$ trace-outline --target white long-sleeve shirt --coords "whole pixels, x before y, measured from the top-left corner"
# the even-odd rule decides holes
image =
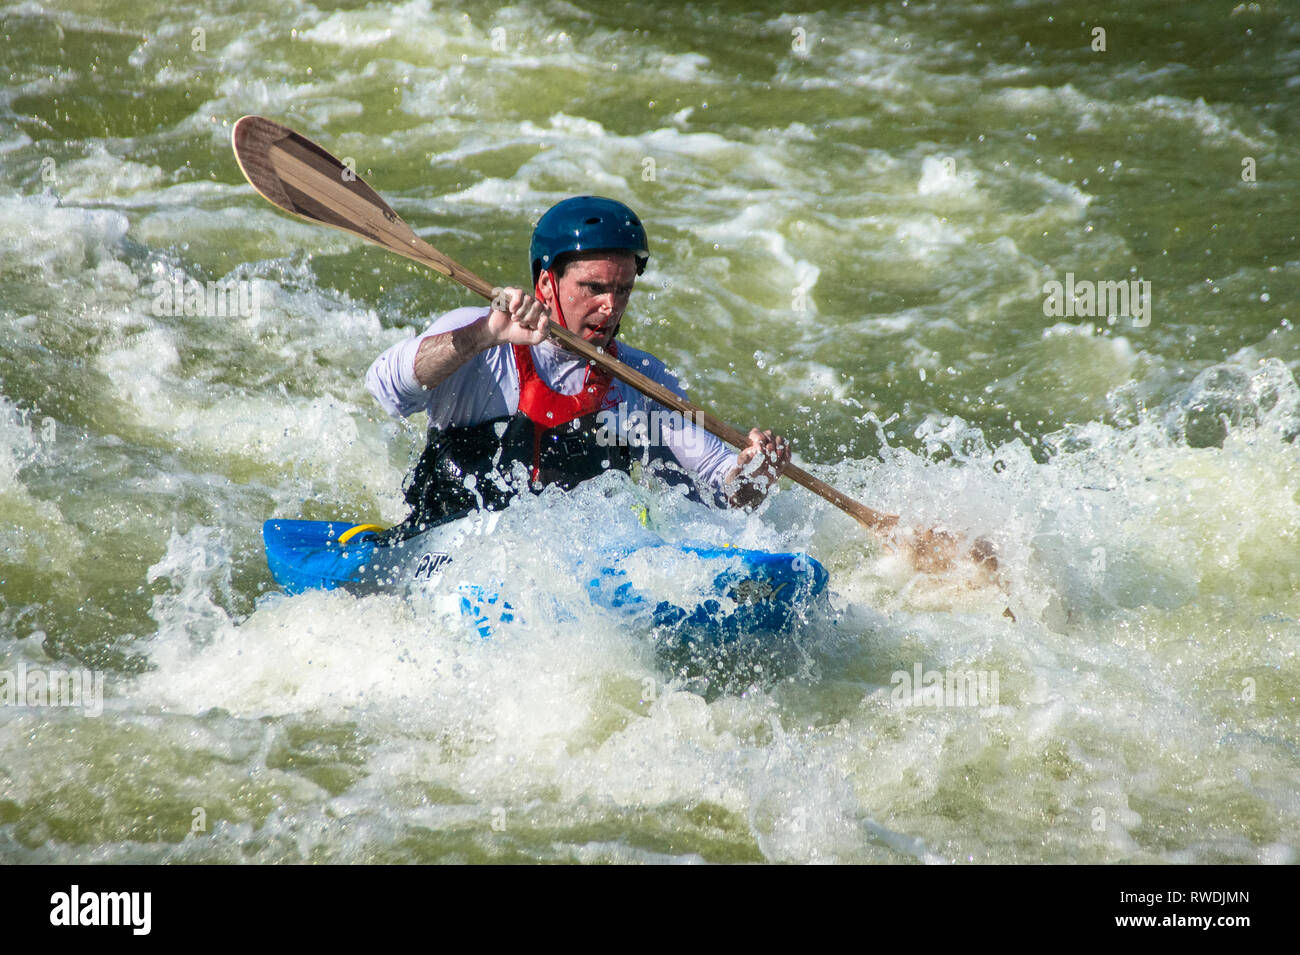
[[[488,307],[464,307],[448,312],[433,322],[423,333],[390,347],[375,360],[366,374],[366,387],[390,415],[406,417],[421,411],[427,412],[430,431],[473,425],[516,414],[521,390],[511,345],[494,346],[473,357],[433,389],[426,389],[415,379],[415,356],[424,338],[460,329],[488,316]],[[721,491],[726,475],[736,466],[737,456],[716,437],[615,378],[608,393],[615,408],[601,413],[597,420],[620,442],[649,447],[652,461],[671,459],[716,491]],[[578,394],[584,384],[588,363],[547,340],[531,349],[536,373],[558,394]],[[662,361],[643,351],[619,342],[617,358],[684,398],[687,394]]]

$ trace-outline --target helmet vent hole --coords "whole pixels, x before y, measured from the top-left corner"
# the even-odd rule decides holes
[[[592,225],[601,223],[601,220],[597,217],[591,217],[585,220],[585,224]]]

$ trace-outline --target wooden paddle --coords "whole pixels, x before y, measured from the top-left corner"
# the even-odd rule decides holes
[[[490,300],[501,291],[423,241],[356,172],[309,139],[287,127],[260,116],[250,115],[239,119],[232,130],[233,149],[242,172],[257,192],[278,208],[312,222],[335,227],[415,261],[457,281],[466,288]],[[917,532],[909,539],[897,533],[898,516],[880,513],[852,499],[791,463],[781,473],[857,519],[862,525],[893,543],[907,547],[918,570],[933,571],[948,567],[958,542],[948,534],[932,531]],[[749,446],[748,434],[724,422],[552,321],[548,326],[549,335],[570,352],[578,354],[659,403],[677,412],[738,449]],[[979,563],[996,567],[992,549],[985,540],[977,541],[970,555]]]

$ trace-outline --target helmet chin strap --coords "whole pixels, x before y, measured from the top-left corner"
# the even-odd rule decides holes
[[[561,307],[557,280],[552,269],[543,269],[539,274],[535,289],[535,296],[539,301],[544,299],[543,292],[543,280],[548,279],[553,293],[554,304],[553,309],[561,324],[566,330],[569,328]]]
[[[535,288],[535,296],[539,301],[543,299],[543,279],[548,279],[553,293],[554,304],[553,309],[561,324],[566,330],[573,331],[564,315],[560,302],[560,296],[558,286],[558,280],[551,269],[545,269],[540,272]],[[609,335],[607,345],[613,342],[621,326],[621,315]]]

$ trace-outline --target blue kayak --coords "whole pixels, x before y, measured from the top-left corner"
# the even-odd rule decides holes
[[[635,544],[605,549],[597,562],[574,566],[593,604],[673,634],[684,643],[705,642],[726,645],[749,637],[787,633],[824,593],[829,575],[819,562],[804,554],[778,553],[666,541],[648,534]],[[483,637],[489,636],[498,625],[515,622],[515,612],[502,588],[455,578],[454,563],[457,548],[471,545],[455,524],[441,525],[406,540],[392,541],[376,525],[272,518],[262,526],[268,564],[273,577],[287,593],[340,588],[353,593],[405,593],[415,588],[441,588],[459,599],[461,613]],[[655,560],[681,560],[704,572],[705,586],[674,593],[648,593],[634,583],[637,568]]]

